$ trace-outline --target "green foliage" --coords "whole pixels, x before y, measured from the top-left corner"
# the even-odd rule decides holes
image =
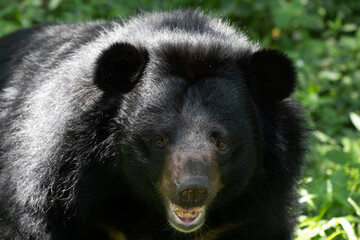
[[[335,0],[280,0],[276,1],[262,0],[154,0],[127,1],[123,0],[88,0],[28,0],[16,1],[0,0],[0,36],[17,29],[47,23],[85,21],[93,19],[109,19],[128,16],[141,11],[183,8],[200,8],[210,13],[223,16],[248,33],[252,39],[260,41],[263,46],[280,49],[288,53],[294,60],[299,73],[299,83],[296,95],[308,111],[314,134],[311,144],[311,152],[300,192],[304,207],[297,232],[297,240],[339,240],[343,239],[358,240],[360,235],[360,89],[360,5],[358,0],[339,1]]]

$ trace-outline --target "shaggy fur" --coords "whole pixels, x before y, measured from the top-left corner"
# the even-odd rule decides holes
[[[44,26],[17,31],[0,39],[0,240],[71,240],[114,239],[118,236],[125,236],[129,240],[207,239],[226,240],[291,240],[296,219],[297,198],[295,185],[300,176],[305,150],[306,127],[301,108],[289,97],[295,86],[296,74],[291,62],[285,55],[274,50],[264,50],[220,19],[208,17],[197,11],[179,11],[175,12],[147,14],[122,21]],[[177,204],[182,204],[171,187],[176,185],[171,179],[180,179],[198,169],[207,180],[209,195],[204,202],[206,208],[205,223],[197,232],[181,233],[168,225],[165,200],[169,198]],[[227,150],[219,149],[215,143],[220,139],[225,139]],[[161,135],[165,141],[152,142]]]

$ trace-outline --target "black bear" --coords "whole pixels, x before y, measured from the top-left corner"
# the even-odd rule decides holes
[[[242,240],[292,240],[298,207],[296,186],[300,176],[306,147],[306,125],[301,108],[291,97],[296,81],[296,72],[290,59],[279,51],[262,49],[224,21],[205,15],[199,11],[184,10],[171,12],[144,14],[124,21],[98,22],[42,26],[18,31],[0,38],[0,239],[9,240],[125,240],[167,240],[171,239]]]

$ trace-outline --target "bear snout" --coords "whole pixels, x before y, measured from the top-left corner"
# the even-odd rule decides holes
[[[177,193],[181,201],[182,201],[187,204],[203,205],[208,196],[208,195],[210,188],[210,184],[207,178],[203,176],[187,176],[180,180],[180,184],[178,184],[177,189]]]

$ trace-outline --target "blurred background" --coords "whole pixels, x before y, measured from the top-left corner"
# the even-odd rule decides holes
[[[360,240],[360,0],[255,0],[236,0],[232,1],[222,0],[143,0],[139,1],[111,0],[0,0],[0,37],[20,28],[25,28],[40,24],[87,21],[95,19],[104,19],[125,18],[143,11],[153,11],[186,8],[199,8],[207,13],[225,18],[240,30],[246,32],[250,39],[259,41],[264,48],[275,48],[283,51],[293,58],[299,73],[297,90],[295,96],[307,109],[313,132],[312,149],[300,191],[303,207],[300,218],[300,224],[297,230],[297,240],[321,240],[341,239]]]

